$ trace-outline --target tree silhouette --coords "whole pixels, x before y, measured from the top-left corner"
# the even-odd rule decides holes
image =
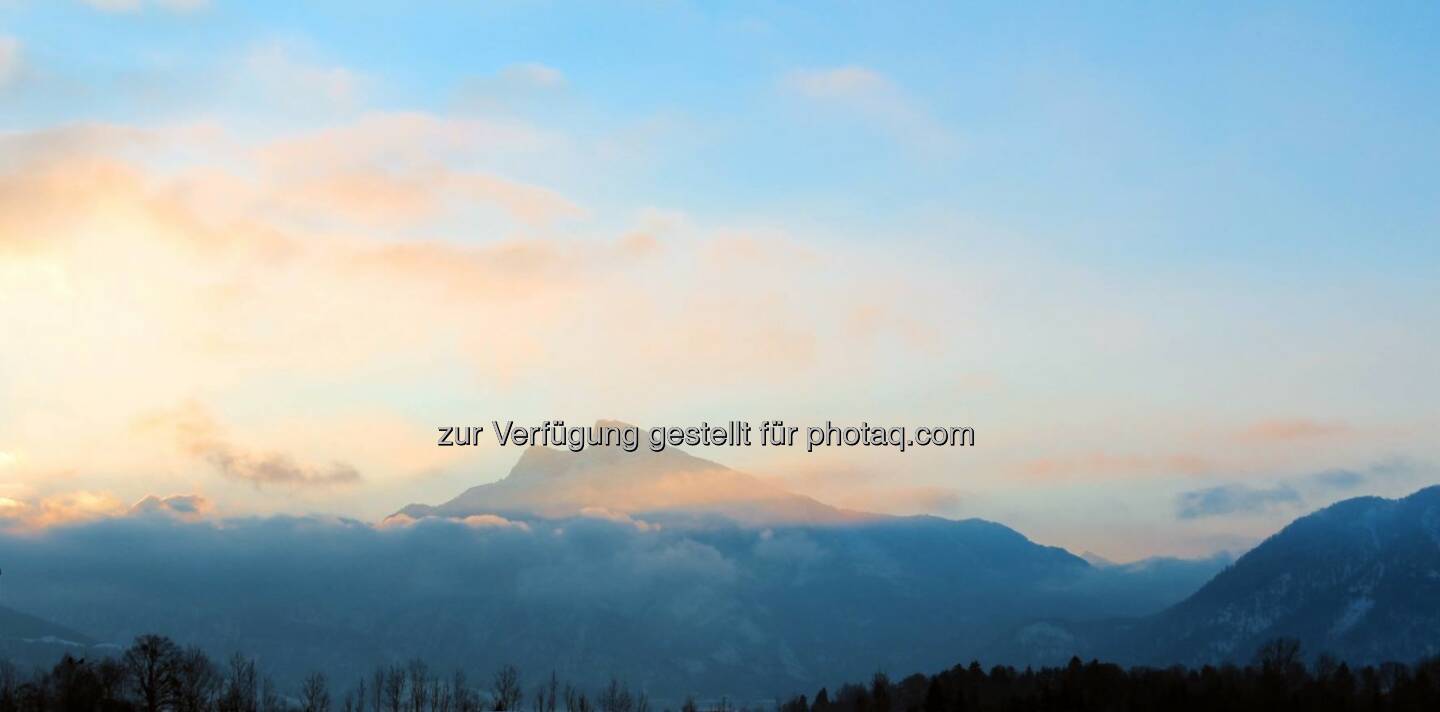
[[[163,636],[148,634],[137,637],[131,647],[124,652],[123,661],[131,682],[138,695],[142,712],[158,712],[172,701],[175,689],[177,669],[179,665],[180,650],[174,642]]]
[[[1213,710],[1320,710],[1327,712],[1402,712],[1440,710],[1440,657],[1410,665],[1394,662],[1356,667],[1322,654],[1307,668],[1298,642],[1280,638],[1261,645],[1249,666],[1134,668],[1072,658],[1066,666],[1019,670],[1002,665],[985,670],[976,662],[928,675],[913,674],[897,682],[876,673],[866,685],[846,684],[833,697],[823,687],[810,702],[803,694],[779,699],[766,707],[777,712],[963,712],[989,710],[1012,712],[1164,710],[1168,712],[1209,712]],[[323,674],[310,673],[297,688],[283,692],[257,670],[254,660],[233,654],[223,675],[201,650],[181,649],[166,637],[146,635],[114,658],[87,660],[67,655],[49,669],[39,668],[28,674],[0,659],[0,712],[330,712],[332,693]],[[459,670],[446,684],[425,665],[412,663],[382,669],[341,696],[345,712],[383,711],[481,712],[480,698]],[[554,674],[536,689],[532,712],[555,712],[562,702],[566,712],[648,712],[649,698],[615,677],[592,695]],[[494,709],[518,710],[520,673],[511,665],[497,671],[490,692]],[[754,712],[751,703],[732,705],[727,697],[705,706],[688,697],[679,712]]]
[[[330,704],[330,697],[326,677],[321,673],[316,672],[306,677],[302,686],[301,697],[301,712],[329,712]]]
[[[496,712],[503,712],[516,709],[523,697],[518,670],[512,665],[503,665],[494,675],[491,688],[492,698],[492,709]]]

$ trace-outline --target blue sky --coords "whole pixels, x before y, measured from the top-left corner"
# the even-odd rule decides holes
[[[841,462],[726,453],[735,463],[843,504],[894,495],[891,510],[998,518],[1046,541],[1118,556],[1203,552],[1260,537],[1299,512],[1353,492],[1296,485],[1333,468],[1390,472],[1358,489],[1392,495],[1434,479],[1436,268],[1440,261],[1440,80],[1434,71],[1440,10],[1428,4],[1104,4],[624,3],[254,3],[114,0],[107,2],[0,2],[0,118],[10,199],[0,245],[13,324],[28,328],[25,346],[0,359],[0,442],[8,499],[31,504],[81,491],[127,501],[149,494],[202,493],[234,511],[337,509],[370,517],[503,474],[509,453],[442,462],[411,435],[452,419],[619,417],[649,425],[734,417],[966,423],[995,438],[972,454],[851,453]],[[364,483],[341,492],[224,481],[189,450],[161,438],[136,444],[134,426],[180,412],[255,450],[302,462],[353,461]],[[60,355],[80,347],[120,354],[111,376],[137,385],[97,408],[93,388],[62,384]],[[1251,485],[1267,505],[1228,517],[1176,517],[1189,493]],[[71,412],[107,436],[87,458],[55,452],[54,414]],[[182,214],[231,237],[222,249],[175,248],[197,229]],[[382,452],[345,451],[340,432],[396,441]],[[136,256],[132,292],[98,255]],[[335,267],[367,264],[389,254],[384,275]],[[86,206],[61,220],[30,206]],[[296,421],[332,435],[295,438]],[[310,304],[321,326],[290,312]],[[104,458],[122,442],[139,455]],[[1284,486],[1304,496],[1263,499]]]
[[[1434,258],[1436,93],[1433,6],[1370,8],[1341,4],[1167,8],[1105,4],[1065,8],[929,5],[633,3],[629,4],[469,3],[218,3],[189,12],[141,11],[101,13],[83,3],[16,3],[4,14],[7,31],[25,41],[25,57],[61,88],[24,99],[5,123],[14,128],[80,120],[146,122],[218,112],[235,121],[320,120],[315,115],[231,96],[213,80],[258,45],[277,44],[318,65],[343,67],[364,77],[364,107],[448,111],[463,103],[465,88],[519,63],[538,63],[563,73],[564,97],[519,96],[505,109],[582,136],[663,123],[649,170],[615,181],[566,175],[574,190],[606,201],[682,203],[696,214],[788,213],[803,205],[809,220],[859,240],[904,219],[906,233],[952,216],[973,216],[1036,236],[1068,257],[1166,266],[1183,257],[1206,267],[1240,269],[1264,259],[1338,274],[1360,262],[1401,272]],[[922,131],[879,116],[836,117],[784,96],[785,75],[847,66],[876,71],[927,129],[944,134],[944,146],[928,145]]]

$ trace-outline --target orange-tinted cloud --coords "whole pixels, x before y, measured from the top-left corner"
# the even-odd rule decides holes
[[[902,484],[884,473],[833,463],[795,464],[767,480],[788,490],[814,498],[826,504],[857,512],[899,515],[927,514],[941,516],[958,516],[965,510],[966,494],[961,489],[947,486]]]
[[[0,497],[0,527],[27,531],[123,515],[128,511],[123,503],[108,493],[81,491],[50,496],[33,502]]]
[[[1337,421],[1320,421],[1298,418],[1261,421],[1253,424],[1242,430],[1240,434],[1243,439],[1256,442],[1275,443],[1301,440],[1324,439],[1343,437],[1354,433],[1354,429],[1346,423]]]
[[[1048,480],[1078,477],[1125,477],[1141,475],[1194,475],[1213,471],[1217,465],[1207,458],[1185,454],[1151,455],[1131,455],[1102,452],[1093,452],[1069,456],[1035,459],[1020,463],[1017,469],[1020,475],[1027,478]]]
[[[359,471],[352,465],[339,461],[321,465],[298,462],[287,454],[270,451],[258,452],[242,448],[229,441],[216,422],[201,408],[193,404],[173,412],[152,416],[141,422],[143,427],[172,429],[180,447],[192,456],[209,464],[223,477],[247,483],[257,488],[269,485],[292,487],[325,487],[354,484],[362,480]]]
[[[0,497],[0,529],[16,532],[34,532],[50,528],[114,518],[160,516],[187,521],[197,521],[211,517],[215,512],[215,506],[203,496],[191,494],[162,496],[148,495],[128,507],[113,493],[96,491],[74,491],[31,499],[15,497]]]
[[[443,402],[457,384],[513,404],[535,393],[563,392],[571,401],[630,411],[720,385],[759,392],[781,387],[799,391],[866,372],[870,363],[821,357],[883,343],[886,354],[932,359],[943,352],[880,326],[854,329],[853,316],[866,303],[905,304],[907,280],[844,248],[817,252],[786,231],[767,226],[706,228],[672,212],[644,211],[633,225],[603,231],[479,233],[443,221],[415,235],[395,227],[445,213],[422,188],[427,180],[460,180],[522,226],[586,219],[565,197],[542,187],[493,181],[467,163],[494,151],[522,151],[546,145],[547,137],[522,127],[413,114],[390,114],[253,144],[206,124],[147,130],[101,125],[5,135],[0,163],[0,320],[25,335],[0,352],[0,374],[27,374],[0,381],[20,422],[7,423],[5,449],[27,453],[26,478],[57,471],[93,472],[102,456],[113,489],[130,477],[146,477],[146,489],[189,489],[197,472],[253,487],[224,493],[227,499],[334,485],[400,480],[448,465],[423,445],[433,424],[402,419],[375,400],[370,423],[353,423],[357,410],[316,398],[313,413],[291,416],[253,406],[260,399],[286,399],[304,383],[330,394],[406,392]],[[222,430],[209,415],[170,422],[167,438],[130,439],[135,418],[193,400],[230,417],[229,400],[260,420]],[[338,176],[366,178],[321,197],[295,197],[292,188]],[[65,448],[66,433],[79,418],[97,446],[87,454]],[[347,203],[376,205],[380,220],[335,220]],[[205,146],[203,170],[192,167],[199,146]],[[163,168],[146,162],[149,155],[166,156]]]

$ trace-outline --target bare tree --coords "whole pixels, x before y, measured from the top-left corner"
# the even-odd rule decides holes
[[[612,676],[608,685],[601,694],[598,703],[601,712],[633,712],[633,699],[628,687]]]
[[[221,686],[221,677],[215,666],[199,647],[191,647],[179,654],[176,663],[174,677],[173,702],[177,712],[208,712],[214,705]]]
[[[221,712],[257,712],[257,679],[254,661],[236,653],[230,658],[228,676],[219,706]]]
[[[385,672],[383,668],[377,665],[372,674],[372,681],[371,692],[373,701],[372,706],[372,712],[384,712],[384,693],[386,678]]]
[[[559,682],[556,674],[553,670],[551,675],[547,682],[537,685],[532,702],[532,712],[556,712]]]
[[[10,710],[15,708],[14,700],[19,679],[15,665],[9,659],[0,659],[0,703],[5,709]]]
[[[478,705],[474,698],[473,692],[469,689],[465,673],[457,668],[452,678],[451,694],[455,712],[476,712]]]
[[[386,673],[384,683],[384,693],[386,709],[390,712],[401,712],[404,700],[405,678],[405,670],[397,665],[391,667]]]
[[[407,666],[409,681],[409,712],[426,712],[426,705],[429,688],[429,683],[428,667],[424,661],[418,657],[410,660]]]
[[[499,669],[495,674],[492,684],[492,709],[496,712],[503,712],[517,709],[523,697],[518,670],[512,665],[507,664]]]
[[[176,670],[180,653],[178,646],[168,638],[152,634],[137,637],[131,647],[124,652],[123,661],[131,682],[138,695],[140,707],[145,712],[158,712],[172,700],[174,690]]]
[[[564,695],[566,707],[566,712],[592,712],[593,708],[591,704],[584,693],[567,683],[565,687]]]
[[[1256,662],[1264,673],[1275,674],[1284,674],[1292,670],[1295,666],[1300,665],[1300,657],[1301,645],[1298,639],[1284,637],[1278,637],[1267,641],[1260,647],[1256,654]]]
[[[283,700],[276,689],[273,681],[269,676],[265,676],[262,681],[260,707],[261,712],[285,712]]]
[[[331,699],[326,678],[322,673],[316,672],[306,677],[302,685],[301,702],[303,712],[329,712]],[[349,701],[347,697],[347,706]]]
[[[430,712],[451,712],[451,699],[448,687],[443,682],[440,676],[437,675],[431,678],[429,698],[429,708]]]

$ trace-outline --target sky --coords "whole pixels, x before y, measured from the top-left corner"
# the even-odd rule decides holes
[[[1361,493],[1395,497],[1439,480],[1440,238],[1440,8],[1427,4],[1139,4],[683,3],[310,3],[185,0],[7,1],[0,11],[0,518],[20,531],[129,512],[151,494],[213,516],[314,512],[378,520],[411,502],[437,502],[504,475],[519,453],[494,447],[435,448],[437,426],[614,418],[647,426],[731,420],[973,426],[975,448],[798,450],[710,448],[697,453],[843,507],[999,520],[1038,541],[1118,559],[1240,551],[1307,511]]]

